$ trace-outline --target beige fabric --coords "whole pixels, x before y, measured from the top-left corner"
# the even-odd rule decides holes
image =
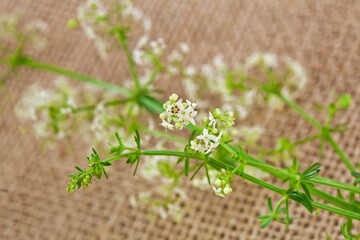
[[[275,223],[265,230],[260,230],[257,216],[266,213],[266,198],[275,194],[239,179],[228,199],[221,199],[215,196],[212,191],[200,192],[192,187],[187,187],[191,209],[179,224],[156,217],[154,221],[150,220],[146,210],[131,208],[127,197],[154,186],[137,177],[132,177],[131,172],[124,163],[117,162],[110,172],[110,179],[96,182],[88,189],[69,194],[65,190],[67,182],[66,175],[73,172],[73,165],[83,166],[86,162],[85,156],[89,153],[88,146],[77,136],[72,141],[75,151],[71,154],[66,154],[64,142],[58,149],[42,151],[40,144],[31,133],[19,133],[20,124],[14,115],[13,107],[22,92],[33,82],[40,82],[45,85],[49,84],[55,75],[51,73],[23,68],[20,79],[13,78],[8,82],[1,103],[0,128],[0,170],[0,239],[195,239],[325,239],[325,230],[335,239],[340,239],[340,226],[346,220],[321,210],[319,216],[307,214],[302,207],[292,204],[292,215],[298,217],[286,233],[285,226]],[[190,44],[191,52],[188,62],[198,64],[207,62],[218,53],[223,53],[227,62],[243,61],[246,56],[258,51],[290,56],[300,62],[305,68],[309,77],[308,87],[298,102],[320,120],[327,117],[312,108],[313,103],[330,103],[335,92],[348,92],[354,96],[354,103],[349,111],[338,117],[336,121],[348,120],[351,131],[334,137],[353,162],[357,163],[360,156],[359,146],[360,130],[359,119],[360,1],[259,1],[224,0],[220,1],[176,1],[156,0],[151,1],[137,1],[136,5],[153,19],[153,37],[163,36],[170,49],[182,41]],[[115,83],[119,83],[130,74],[123,55],[120,51],[112,56],[108,61],[101,61],[92,44],[80,30],[70,30],[66,28],[67,19],[75,16],[78,1],[68,0],[1,0],[0,13],[7,13],[18,7],[26,10],[26,19],[41,18],[49,23],[48,46],[43,53],[33,53],[38,59]],[[294,139],[305,137],[315,130],[291,110],[287,109],[280,114],[254,113],[253,123],[260,123],[268,130],[262,142],[270,146],[278,136],[290,136]],[[321,175],[344,181],[351,179],[340,159],[328,146],[322,161],[324,165]],[[303,146],[301,161],[308,164],[318,160],[316,143]],[[178,92],[179,83],[162,80],[160,85],[169,93]],[[359,233],[359,222],[354,222]]]

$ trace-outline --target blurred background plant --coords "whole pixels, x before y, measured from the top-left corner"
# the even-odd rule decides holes
[[[305,87],[307,80],[306,72],[299,63],[289,57],[278,56],[271,53],[256,53],[245,59],[243,63],[226,64],[221,54],[215,56],[212,62],[200,65],[183,63],[191,48],[185,43],[180,43],[176,49],[169,51],[163,37],[150,41],[151,20],[147,17],[129,1],[109,1],[89,0],[79,6],[76,19],[69,19],[68,28],[80,27],[93,42],[101,58],[105,60],[110,52],[122,49],[126,55],[132,77],[123,81],[123,86],[117,86],[64,69],[37,61],[28,56],[26,50],[29,46],[40,50],[46,42],[39,34],[47,29],[46,24],[38,20],[22,25],[19,12],[0,18],[0,34],[2,51],[1,62],[8,65],[9,69],[2,78],[3,84],[20,65],[50,71],[64,75],[55,79],[54,86],[50,88],[37,85],[30,86],[19,101],[15,109],[16,114],[21,120],[31,122],[35,134],[43,143],[44,147],[55,147],[58,141],[79,134],[88,144],[104,151],[107,143],[116,142],[139,155],[137,159],[128,154],[128,161],[132,166],[137,160],[136,169],[139,163],[141,152],[139,141],[133,141],[133,134],[136,129],[141,131],[142,146],[156,150],[168,149],[189,154],[190,148],[203,154],[204,164],[189,166],[189,157],[198,155],[187,155],[185,159],[174,153],[170,156],[179,156],[178,160],[165,155],[150,154],[142,159],[143,163],[139,172],[144,179],[155,182],[152,191],[143,192],[129,198],[132,207],[148,208],[153,216],[156,212],[163,218],[171,217],[176,221],[180,221],[184,209],[188,209],[185,203],[188,196],[182,188],[184,181],[183,176],[195,170],[193,177],[199,172],[192,182],[194,186],[208,190],[212,185],[216,194],[222,197],[231,192],[230,184],[233,173],[251,179],[266,179],[276,170],[258,162],[248,164],[238,159],[240,155],[246,159],[246,152],[256,154],[259,159],[278,167],[290,167],[292,163],[294,168],[282,173],[293,177],[310,172],[314,174],[311,178],[318,174],[317,168],[310,168],[301,173],[292,160],[298,156],[297,146],[320,139],[320,153],[322,153],[323,143],[328,141],[335,146],[328,134],[346,131],[346,122],[331,127],[331,122],[336,113],[348,109],[352,97],[347,94],[338,96],[336,101],[326,106],[315,106],[328,112],[328,118],[325,124],[321,125],[306,114],[293,103]],[[283,110],[285,105],[292,107],[319,129],[320,133],[293,142],[286,136],[278,139],[273,149],[267,149],[259,141],[266,130],[262,125],[247,126],[246,120],[252,109],[275,112]],[[271,214],[260,220],[265,228],[273,219],[288,225],[292,219],[288,215],[288,205],[281,211],[280,205],[292,199],[313,210],[310,193],[300,180],[290,183],[291,191],[286,193],[273,212],[270,199],[268,204]],[[172,97],[163,106],[158,97],[162,90],[153,88],[154,81],[163,78],[180,78],[187,97],[192,101],[196,100],[196,104],[172,101]],[[162,125],[168,128],[182,128],[185,124],[195,128],[188,142],[186,134],[166,134],[157,126],[159,121],[154,115],[168,109],[168,105],[174,115],[161,117],[167,121],[176,119],[174,126],[169,122]],[[73,192],[77,183],[87,187],[96,172],[88,172],[77,167],[80,173],[71,175],[68,191]],[[174,113],[174,108],[181,109],[183,105],[184,110],[191,108],[195,118],[195,106],[203,125],[200,135],[195,138],[195,132],[199,133],[199,127],[193,122]],[[217,166],[214,162],[208,166],[210,152],[215,159],[222,159],[229,162],[235,160],[240,162],[239,166],[230,165],[232,170]],[[241,151],[235,150],[224,141],[216,151],[221,139],[227,139],[241,145]],[[79,88],[73,86],[64,76],[74,78],[88,83]],[[326,183],[333,187],[338,184],[340,189],[355,190],[339,183]],[[234,117],[242,122],[240,127],[232,127]],[[142,36],[136,40],[131,33],[139,31]],[[222,121],[226,126],[219,131],[217,127]],[[287,217],[278,218],[278,214],[286,212]],[[119,133],[121,140],[114,137],[114,131]],[[345,164],[353,171],[348,161],[345,156]],[[349,214],[347,225],[351,233]],[[180,167],[179,162],[184,162],[184,170]],[[296,196],[292,191],[298,186]],[[211,104],[216,99],[216,108]],[[96,152],[89,160],[98,156]],[[210,143],[207,149],[201,148]],[[352,196],[350,202],[356,202]],[[101,163],[100,157],[96,160]]]

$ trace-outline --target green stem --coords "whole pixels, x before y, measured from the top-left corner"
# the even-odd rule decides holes
[[[360,188],[350,184],[339,182],[335,180],[317,176],[315,177],[314,177],[309,180],[303,180],[303,182],[308,183],[326,185],[324,186],[328,186],[339,189],[347,190],[354,193],[359,193],[360,195]]]
[[[328,136],[327,140],[333,148],[339,155],[347,167],[351,172],[356,172],[356,169],[344,153],[340,148],[337,143],[333,140],[331,136]]]
[[[158,74],[162,69],[163,68],[157,67],[152,73],[149,80],[146,82],[143,88],[146,88],[144,89],[148,88],[149,85],[152,84],[152,83],[155,79]]]
[[[279,97],[282,101],[295,110],[303,117],[313,125],[319,130],[321,131],[323,127],[323,126],[308,114],[301,108],[293,102],[285,97],[285,96],[280,93],[274,94]]]
[[[335,213],[339,215],[345,216],[348,217],[355,219],[360,220],[360,214],[345,210],[334,207],[321,203],[313,201],[312,203],[313,205],[314,206],[327,211]]]
[[[105,160],[105,162],[111,162],[117,160],[121,158],[126,158],[136,154],[145,155],[161,155],[170,156],[187,157],[204,161],[204,156],[199,154],[193,153],[182,152],[170,151],[159,151],[145,150],[147,151],[136,152],[132,152],[118,155]],[[285,197],[287,196],[286,190],[280,188],[272,184],[268,183],[256,178],[244,173],[237,171],[234,172],[241,177],[258,185],[273,191],[280,194]],[[334,213],[359,220],[360,220],[360,214],[352,212],[347,210],[341,209],[317,202],[313,201],[313,206],[326,210]],[[225,163],[214,159],[209,157],[208,162],[213,168],[219,169],[224,169],[235,170],[234,166]],[[318,192],[319,197],[323,197],[327,200],[328,195],[320,193],[322,191]],[[354,205],[345,205],[345,207],[350,208],[354,208]],[[343,205],[343,203],[337,205]]]
[[[321,135],[317,134],[318,135],[314,135],[301,140],[299,140],[293,143],[294,146],[298,146],[308,142],[310,142],[321,137]]]
[[[104,103],[104,107],[116,106],[122,104],[129,102],[132,99],[125,99],[123,100],[117,100],[106,102]],[[81,111],[88,111],[93,110],[99,105],[97,104],[92,104],[94,105],[83,106],[73,109],[73,113],[77,113]]]
[[[137,89],[140,90],[141,88],[139,80],[135,66],[132,56],[130,52],[127,44],[126,39],[125,31],[121,29],[118,32],[118,36],[121,44],[123,48],[127,58],[131,72],[132,75]]]
[[[174,135],[167,134],[167,133],[155,130],[151,130],[143,126],[140,126],[139,130],[140,130],[151,135],[163,138],[169,139],[169,140],[177,142],[183,144],[187,144],[187,141]]]
[[[280,175],[286,178],[288,178],[292,179],[296,181],[300,180],[300,179],[299,175],[291,173],[287,171],[273,167],[261,161],[246,154],[243,154],[239,152],[236,152],[232,147],[225,143],[226,142],[221,141],[220,144],[223,148],[229,152],[232,156],[235,156],[240,154],[242,157],[246,157],[246,165],[252,166],[260,169],[275,176],[279,176]],[[348,184],[336,181],[331,179],[320,177],[315,177],[308,180],[302,180],[307,183],[318,184],[346,190],[353,192],[360,193],[360,188],[357,187],[350,184]]]
[[[82,75],[78,73],[54,66],[44,63],[38,62],[28,58],[24,58],[17,64],[35,68],[45,70],[56,73],[76,79],[85,82],[114,91],[124,95],[131,96],[133,95],[133,92],[125,88],[123,88],[119,86],[104,82],[100,80]]]
[[[282,101],[295,110],[303,117],[319,130],[321,132],[323,132],[323,126],[313,118],[309,115],[301,108],[293,102],[280,93],[276,93],[275,95],[279,97]],[[338,153],[342,160],[350,171],[352,172],[356,171],[356,169],[344,153],[340,148],[337,143],[336,144],[329,134],[328,136],[327,134],[326,139],[337,153]]]
[[[310,185],[307,186],[310,192],[316,196],[334,205],[346,210],[356,212],[360,212],[360,208],[353,204],[349,203],[345,201],[340,198],[336,197],[332,195],[322,191],[312,186],[308,186]]]

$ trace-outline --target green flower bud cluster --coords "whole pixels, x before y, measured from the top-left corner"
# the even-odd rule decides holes
[[[230,178],[229,173],[227,173],[223,168],[222,170],[217,176],[215,182],[215,186],[213,186],[213,191],[214,189],[215,194],[221,197],[225,198],[225,194],[226,195],[232,192],[232,188],[230,186]]]
[[[349,94],[344,94],[344,95],[340,97],[336,103],[336,106],[339,108],[343,108],[345,109],[349,107],[351,103],[351,95]]]
[[[101,179],[103,172],[107,179],[108,178],[107,174],[104,168],[105,166],[109,166],[112,164],[108,162],[102,162],[99,156],[95,150],[94,148],[93,150],[93,154],[92,152],[91,157],[87,157],[90,169],[89,170],[78,168],[80,167],[75,167],[79,172],[72,175],[70,175],[69,174],[70,180],[66,189],[69,192],[74,192],[74,191],[77,185],[78,189],[82,186],[83,188],[87,188],[89,184],[92,184],[92,177],[97,177],[95,178]]]
[[[213,131],[216,135],[217,131],[217,120],[225,124],[228,129],[234,125],[234,120],[235,120],[233,112],[228,112],[224,113],[218,108],[217,108],[213,111],[212,115],[209,111],[209,118],[210,122],[208,122],[207,119],[204,119],[203,118],[203,125],[204,123],[208,125],[212,125]]]

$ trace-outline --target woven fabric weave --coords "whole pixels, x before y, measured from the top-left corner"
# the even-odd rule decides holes
[[[189,198],[187,203],[191,208],[179,223],[157,217],[150,221],[146,209],[131,208],[128,197],[153,186],[139,177],[134,177],[124,162],[116,162],[109,173],[110,179],[97,182],[87,189],[70,194],[65,191],[68,174],[72,173],[73,165],[84,165],[89,148],[78,136],[71,140],[75,150],[72,154],[67,154],[64,146],[49,150],[42,150],[41,145],[30,132],[22,133],[18,130],[21,124],[16,118],[13,109],[24,90],[32,83],[38,82],[46,86],[51,84],[54,74],[38,70],[23,68],[18,79],[11,78],[1,96],[0,133],[0,168],[2,172],[0,179],[0,239],[174,239],[292,239],[326,239],[325,231],[335,239],[340,239],[340,227],[346,219],[324,211],[317,215],[308,213],[300,206],[292,204],[292,215],[298,217],[286,232],[284,225],[274,223],[262,231],[256,217],[266,212],[266,199],[270,196],[279,199],[271,192],[239,179],[229,197],[221,199],[211,191],[199,191],[187,184],[186,188]],[[245,0],[197,1],[185,0],[179,1],[155,0],[134,2],[153,22],[152,37],[163,37],[171,49],[181,41],[189,44],[191,53],[187,61],[195,64],[206,63],[218,53],[223,53],[226,62],[240,62],[255,52],[271,52],[281,56],[289,56],[298,61],[304,66],[309,79],[307,87],[297,102],[319,120],[323,120],[327,116],[311,107],[315,103],[330,103],[335,93],[350,93],[354,99],[351,108],[335,121],[349,121],[349,131],[336,136],[335,139],[355,164],[360,157],[360,125],[359,121],[360,91],[359,83],[360,71],[360,1],[285,1]],[[49,25],[46,49],[40,53],[31,53],[36,59],[119,84],[130,75],[124,55],[120,52],[111,55],[109,60],[101,61],[91,41],[85,37],[81,29],[71,30],[66,27],[67,20],[75,16],[78,2],[70,0],[1,0],[0,13],[8,13],[17,8],[25,9],[25,19],[44,19]],[[308,136],[316,130],[292,110],[287,108],[280,114],[253,113],[252,124],[261,123],[267,130],[262,142],[271,145],[277,137],[286,136],[296,139]],[[320,160],[324,167],[321,175],[350,183],[351,177],[338,155],[329,147],[325,148],[323,159],[319,160],[316,143],[302,146],[300,159],[305,165]],[[168,93],[179,92],[180,83],[162,80],[156,83]],[[360,232],[359,222],[354,222],[356,232]]]

